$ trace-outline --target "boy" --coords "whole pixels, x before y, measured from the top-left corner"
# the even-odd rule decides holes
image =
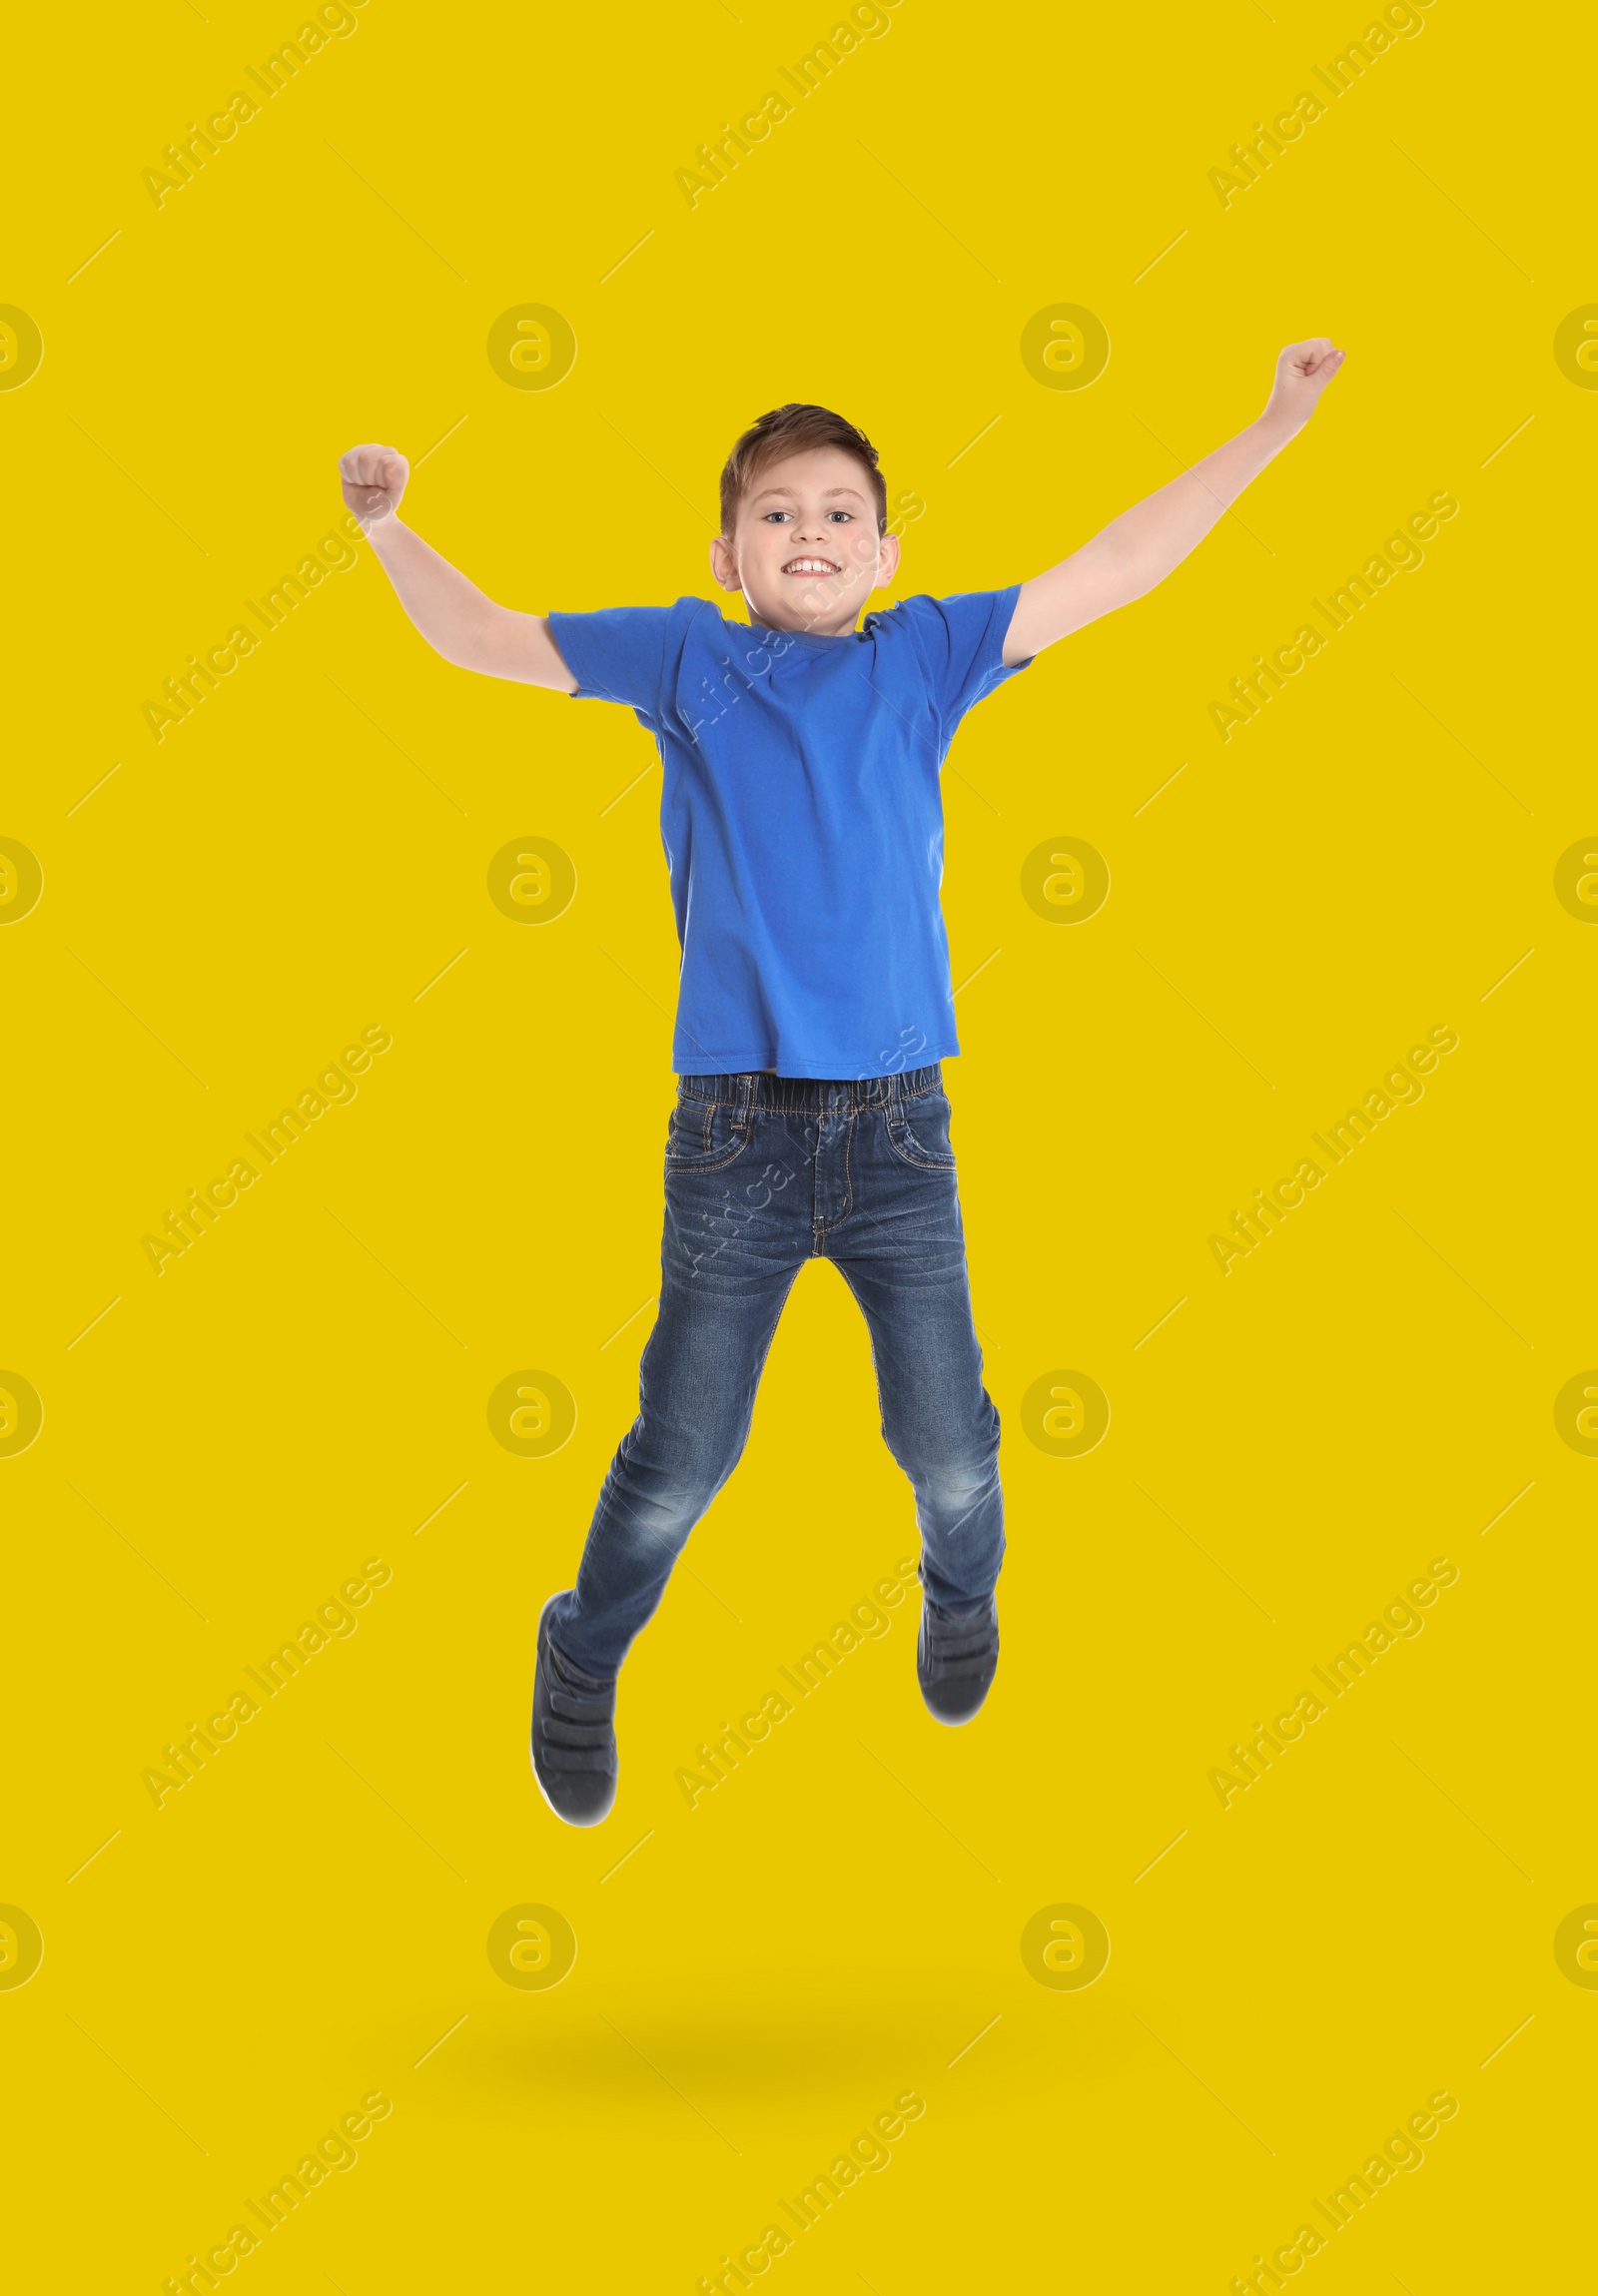
[[[673,1562],[743,1451],[764,1359],[792,1280],[807,1257],[833,1258],[870,1326],[885,1438],[914,1487],[923,1545],[917,1676],[934,1718],[961,1725],[981,1708],[998,1666],[996,1584],[1005,1547],[995,1413],[974,1329],[941,1060],[958,1052],[942,911],[941,762],[962,714],[1045,647],[1155,587],[1306,420],[1344,356],[1323,338],[1281,352],[1266,409],[1254,423],[1050,570],[1007,590],[908,600],[854,628],[869,592],[890,585],[899,561],[876,451],[857,428],[823,407],[792,403],[761,417],[737,442],[721,476],[722,530],[709,547],[714,580],[746,603],[747,625],[687,596],[670,607],[534,616],[496,606],[398,519],[408,466],[393,448],[357,446],[341,458],[343,489],[414,626],[447,661],[482,673],[628,705],[655,736],[664,766],[661,823],[683,956],[673,1059],[680,1083],[667,1141],[660,1310],[640,1363],[640,1409],[604,1480],[574,1587],[548,1598],[538,1621],[531,1743],[533,1771],[549,1808],[573,1826],[602,1821],[616,1795],[615,1689],[621,1659],[659,1602]]]

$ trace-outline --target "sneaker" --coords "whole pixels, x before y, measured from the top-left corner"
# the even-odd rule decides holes
[[[957,1616],[938,1613],[924,1598],[917,1649],[917,1672],[925,1703],[935,1719],[952,1726],[968,1722],[982,1707],[996,1672],[999,1654],[999,1635],[996,1602],[992,1596],[982,1610]]]
[[[545,1623],[552,1595],[539,1615],[529,1756],[537,1784],[551,1812],[569,1825],[584,1827],[598,1824],[609,1814],[617,1789],[618,1755],[613,1725],[616,1681],[603,1686],[582,1675],[550,1644]]]

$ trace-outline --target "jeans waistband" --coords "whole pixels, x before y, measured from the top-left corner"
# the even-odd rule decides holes
[[[757,1073],[678,1077],[679,1093],[690,1100],[732,1104],[742,1113],[754,1108],[786,1113],[854,1113],[867,1107],[890,1106],[943,1091],[941,1063],[895,1075],[854,1080],[804,1079]]]

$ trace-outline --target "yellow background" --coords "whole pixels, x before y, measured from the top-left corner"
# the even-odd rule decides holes
[[[0,2000],[11,2081],[8,2230],[19,2286],[159,2289],[374,2089],[394,2112],[239,2270],[246,2290],[693,2289],[908,2088],[927,2112],[772,2270],[779,2289],[1214,2288],[1281,2243],[1439,2088],[1461,2111],[1305,2270],[1318,2290],[1574,2285],[1588,2246],[1569,2192],[1591,2157],[1593,1999],[1555,1964],[1556,1925],[1598,1893],[1588,1775],[1595,1463],[1558,1438],[1554,1395],[1593,1361],[1590,1021],[1598,938],[1554,899],[1554,862],[1595,828],[1584,677],[1594,398],[1555,366],[1554,329],[1594,296],[1584,109],[1593,56],[1559,20],[1443,0],[1225,209],[1207,174],[1370,21],[1351,1],[1077,12],[910,1],[692,210],[672,176],[832,29],[827,0],[698,0],[670,12],[367,7],[159,210],[139,178],[297,30],[294,6],[35,13],[13,76],[6,301],[43,330],[44,365],[0,403],[12,488],[3,605],[15,666],[1,828],[42,860],[43,900],[0,938],[10,1082],[3,1362],[43,1396],[43,1434],[0,1468],[7,1568],[5,1900],[39,1923],[43,1966]],[[692,1812],[672,1775],[915,1547],[910,1495],[880,1442],[864,1329],[831,1271],[806,1275],[779,1330],[748,1451],[623,1676],[619,1804],[594,1834],[562,1830],[535,1794],[524,1749],[536,1608],[571,1577],[598,1481],[630,1414],[656,1264],[675,957],[648,741],[627,715],[458,674],[414,637],[366,549],[159,744],[140,709],[336,525],[339,451],[378,438],[420,458],[405,514],[496,598],[537,611],[703,595],[716,470],[738,428],[789,396],[841,405],[922,500],[896,596],[1024,579],[1253,417],[1282,343],[1325,331],[1349,356],[1316,419],[1159,594],[1051,652],[968,721],[946,777],[950,940],[966,1047],[949,1071],[978,1313],[1007,1440],[1003,1672],[974,1728],[939,1730],[915,1691],[912,1604]],[[371,1024],[395,1037],[360,1089],[158,1279],[139,1241]],[[1205,1241],[1437,1024],[1460,1047],[1266,1245],[1221,1276]],[[1443,487],[1460,514],[1267,709],[1223,744],[1207,705]],[[1206,1775],[1440,1555],[1460,1573],[1425,1622],[1225,1811]],[[374,1555],[394,1576],[335,1645],[158,1812],[140,1775]],[[578,894],[556,923],[519,928],[486,898],[489,857],[534,836],[573,857]],[[580,349],[558,388],[509,389],[484,355],[492,322],[528,301],[564,314]],[[1044,389],[1019,358],[1026,322],[1062,301],[1097,313],[1114,349],[1092,388]],[[513,1990],[487,1962],[489,1925],[525,1901],[560,1910],[579,1951],[557,1989]],[[1114,1416],[1090,1455],[1049,1458],[1021,1428],[1024,1392],[1062,1365],[1094,1377]],[[1081,1992],[1034,1982],[1021,1931],[1054,1903],[1092,1908],[1113,1939],[1105,1975]],[[542,1461],[493,1442],[486,1397],[528,1365],[570,1386],[576,1434]],[[1024,858],[1069,836],[1108,859],[1109,903],[1063,930],[1022,899]]]

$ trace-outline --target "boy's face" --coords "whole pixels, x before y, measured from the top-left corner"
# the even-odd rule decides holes
[[[758,473],[740,503],[731,538],[718,536],[710,546],[712,572],[722,588],[743,594],[753,620],[768,628],[832,635],[850,632],[871,590],[889,586],[898,565],[898,538],[879,534],[875,501],[863,463],[841,448],[821,446],[770,463]]]

